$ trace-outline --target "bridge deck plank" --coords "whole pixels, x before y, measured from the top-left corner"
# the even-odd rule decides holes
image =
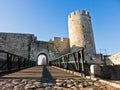
[[[3,76],[0,78],[35,78],[39,79],[44,78],[50,78],[54,79],[65,78],[63,79],[68,78],[81,78],[77,76],[76,76],[61,70],[57,69],[53,67],[47,66],[36,66],[34,67],[29,68],[22,70],[21,70],[17,72],[11,73]]]

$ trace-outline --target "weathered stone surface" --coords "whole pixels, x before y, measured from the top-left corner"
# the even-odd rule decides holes
[[[93,85],[95,83],[92,81],[88,81],[89,86],[90,85]]]
[[[78,86],[78,87],[83,88],[84,87],[83,83],[80,83]]]
[[[6,85],[6,83],[7,82],[4,81],[0,82],[0,85]]]
[[[45,87],[45,90],[51,90],[53,89],[49,86]]]
[[[46,54],[48,59],[47,60],[46,64],[48,64],[48,60],[51,60],[56,57],[62,54],[66,53],[70,50],[69,45],[70,47],[69,42],[69,38],[63,38],[63,42],[60,37],[54,37],[54,40],[48,41],[38,41],[34,35],[35,34],[29,34],[13,33],[0,33],[0,50],[3,50],[17,55],[27,58],[30,56],[30,59],[33,60],[37,60],[39,54],[40,55],[42,53]],[[0,57],[2,60],[6,60],[6,55],[4,55],[0,53]]]
[[[96,81],[92,82],[91,80],[87,80],[85,79],[81,81],[83,82],[78,82],[82,79],[59,79],[59,81],[61,81],[61,83],[59,82],[61,85],[57,85],[57,83],[43,83],[39,81],[41,80],[31,79],[26,79],[20,80],[22,79],[18,80],[20,79],[17,80],[13,79],[6,79],[8,80],[4,79],[6,80],[2,79],[4,80],[0,80],[0,83],[2,83],[0,86],[0,90],[100,90],[98,89],[103,90],[120,90],[115,88],[114,88],[104,83],[98,82],[100,81]],[[21,82],[17,85],[14,85],[15,82]],[[25,82],[31,82],[33,83],[29,83],[29,84]],[[25,81],[24,83],[21,81]],[[37,86],[41,85],[40,86],[40,87]],[[76,87],[75,85],[76,82]],[[72,80],[72,82],[70,81]],[[67,83],[68,82],[70,83]]]
[[[63,81],[64,80],[58,79],[56,79],[57,84],[58,83]]]
[[[69,83],[68,82],[67,87],[73,87],[75,85],[73,84]]]
[[[15,86],[14,85],[14,90],[24,90],[24,84],[20,84]]]
[[[20,82],[27,84],[28,82],[28,80],[26,79],[24,79]]]
[[[62,86],[63,83],[61,81],[60,83],[56,83],[56,85],[61,86]]]
[[[70,46],[73,50],[78,48],[80,47],[84,47],[85,55],[85,59],[86,61],[90,61],[90,59],[96,52],[95,46],[93,33],[91,23],[90,15],[87,13],[89,13],[88,11],[84,11],[84,9],[81,13],[79,10],[75,12],[72,12],[68,17],[68,24],[69,34],[70,42]]]
[[[12,90],[13,90],[14,86],[13,84],[7,83],[4,87],[5,90],[9,89]]]
[[[28,81],[28,84],[32,85],[34,83],[32,81]]]
[[[34,82],[33,84],[37,86],[35,87],[41,87],[41,85],[42,87],[41,82]]]

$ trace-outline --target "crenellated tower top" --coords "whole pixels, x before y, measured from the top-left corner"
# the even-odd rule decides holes
[[[82,15],[88,16],[90,18],[91,17],[89,12],[85,10],[81,10],[83,11],[81,13],[80,10],[76,10],[75,12],[71,12],[68,16],[68,18],[70,18]]]

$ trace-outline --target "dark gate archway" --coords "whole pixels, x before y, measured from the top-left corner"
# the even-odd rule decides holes
[[[38,65],[38,59],[40,55],[44,55],[46,58],[45,62],[46,60],[46,64],[44,65],[49,65],[50,57],[49,52],[46,50],[40,50],[42,51],[37,51],[36,54],[36,65]]]

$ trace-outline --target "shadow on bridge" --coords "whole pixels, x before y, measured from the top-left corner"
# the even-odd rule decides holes
[[[43,68],[42,77],[40,78],[41,82],[46,83],[55,83],[55,80],[52,76],[49,70],[48,71],[48,67],[45,65],[43,65]]]

